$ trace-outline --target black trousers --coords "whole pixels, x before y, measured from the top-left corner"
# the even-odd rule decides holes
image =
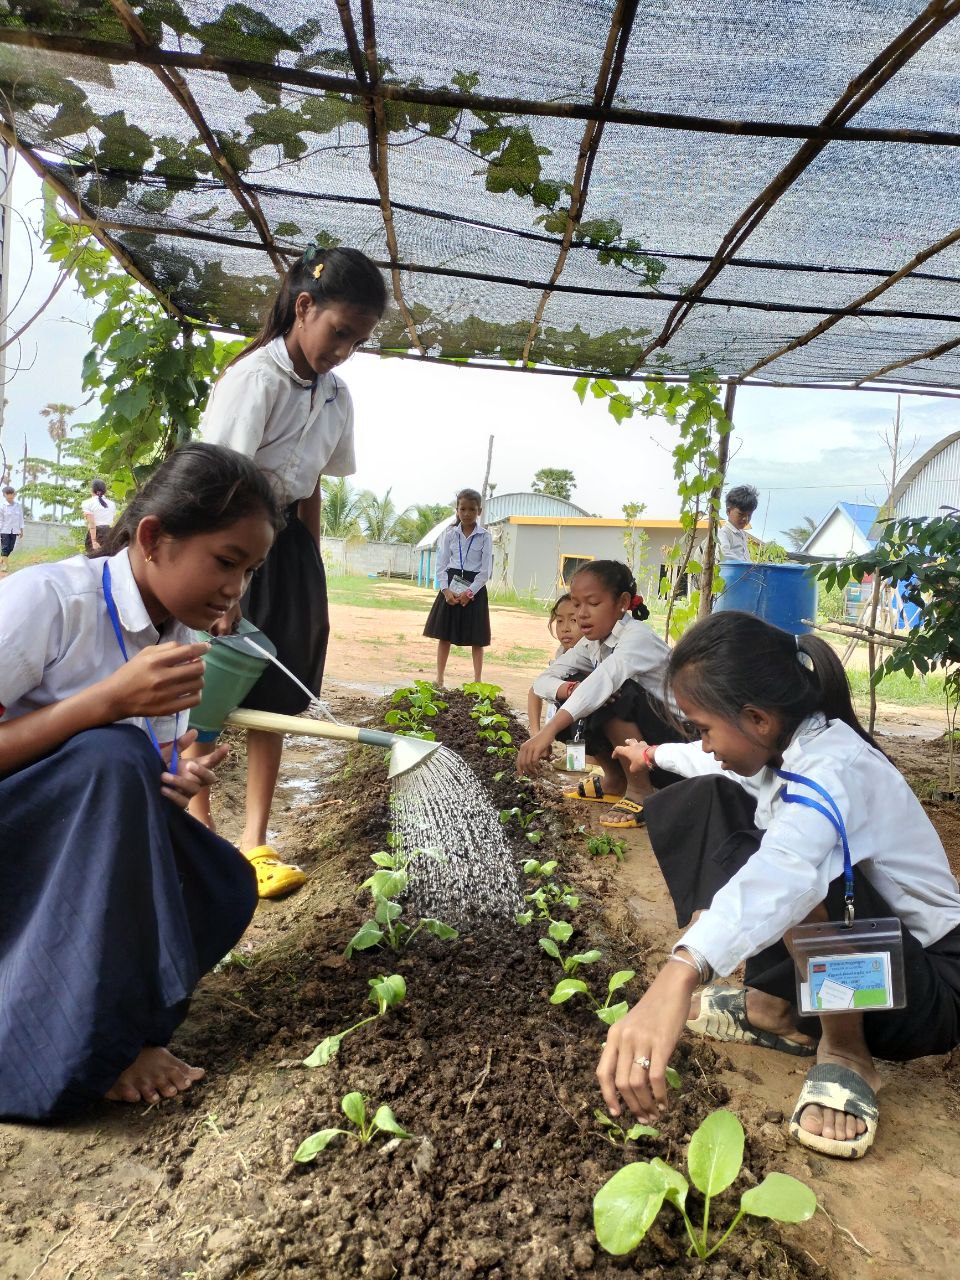
[[[714,775],[688,779],[646,800],[644,808],[648,833],[676,909],[678,925],[686,927],[695,911],[709,908],[716,893],[733,878],[759,847],[763,833],[754,825],[755,802],[742,787],[730,779]],[[907,1003],[904,1009],[864,1013],[864,1035],[872,1055],[896,1062],[950,1051],[960,1043],[960,927],[926,948],[903,926],[903,940]],[[745,962],[745,985],[796,1004],[796,968],[784,942],[777,941]],[[857,914],[860,919],[890,917],[896,914],[858,866],[854,868]],[[831,883],[824,903],[831,920],[843,920],[844,888],[842,877]],[[813,1035],[819,1034],[818,1018],[799,1019],[799,1029]]]

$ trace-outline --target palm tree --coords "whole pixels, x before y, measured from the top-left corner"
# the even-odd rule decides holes
[[[793,550],[799,551],[818,527],[817,522],[809,516],[804,516],[801,524],[782,531],[783,535],[788,539]]]
[[[415,545],[441,521],[453,515],[453,508],[448,504],[435,503],[431,504],[415,504],[402,515],[398,517],[393,527],[392,536],[395,541]]]
[[[68,434],[68,418],[76,412],[75,407],[62,403],[49,403],[40,410],[40,414],[48,419],[48,432],[51,439],[56,445],[56,477],[59,482],[62,445]],[[55,505],[54,510],[54,519],[58,518],[58,513]]]
[[[330,538],[348,538],[358,533],[359,498],[353,491],[345,477],[331,478],[321,477],[321,515],[323,535]]]
[[[392,487],[388,489],[380,499],[370,490],[362,491],[359,500],[359,514],[362,531],[369,541],[390,542],[399,514],[391,497]]]

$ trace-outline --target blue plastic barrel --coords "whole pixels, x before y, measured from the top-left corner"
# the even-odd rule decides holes
[[[807,633],[813,628],[803,619],[816,619],[817,597],[816,566],[792,563],[773,564],[728,560],[720,564],[720,573],[724,585],[714,604],[715,610],[736,610],[750,613],[793,634]]]

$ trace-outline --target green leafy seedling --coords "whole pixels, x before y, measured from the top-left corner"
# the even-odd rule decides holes
[[[523,864],[522,868],[523,874],[529,877],[540,878],[548,878],[552,876],[558,865],[557,860],[550,860],[542,863],[535,859],[528,859]]]
[[[403,910],[402,905],[394,900],[406,891],[409,880],[408,866],[414,854],[432,854],[431,850],[418,850],[408,853],[396,846],[393,852],[378,852],[371,856],[378,868],[360,887],[369,890],[373,901],[374,915],[372,919],[365,921],[348,943],[344,951],[349,959],[355,953],[385,944],[397,952],[407,948],[420,931],[424,931],[443,941],[456,939],[459,935],[458,930],[436,918],[421,918],[411,926],[400,920]]]
[[[598,1241],[606,1251],[620,1256],[637,1247],[657,1218],[665,1199],[681,1214],[690,1244],[688,1253],[705,1260],[721,1249],[746,1214],[786,1223],[809,1221],[818,1206],[814,1192],[798,1179],[779,1173],[770,1173],[759,1185],[743,1191],[738,1211],[726,1230],[711,1244],[709,1234],[711,1200],[735,1182],[743,1163],[744,1131],[737,1117],[727,1110],[719,1110],[706,1117],[691,1138],[686,1160],[691,1181],[704,1197],[703,1222],[696,1228],[685,1207],[689,1184],[686,1178],[661,1159],[632,1163],[619,1170],[601,1187],[594,1199],[594,1226]]]
[[[588,853],[593,857],[614,855],[618,863],[624,859],[626,848],[624,842],[618,839],[611,834],[605,833],[591,836],[587,842]]]
[[[550,1002],[554,1004],[564,1003],[578,995],[586,996],[597,1017],[607,1026],[613,1025],[628,1013],[628,1001],[612,1002],[613,995],[635,977],[635,971],[630,970],[617,971],[609,980],[606,998],[602,1004],[593,994],[587,982],[570,976],[560,980],[550,997]],[[593,951],[580,956],[569,957],[568,962],[593,963],[595,958],[600,960],[601,952]],[[576,966],[570,970],[571,974],[576,972]]]
[[[300,1144],[292,1159],[299,1163],[310,1163],[339,1136],[352,1137],[364,1144],[369,1143],[377,1133],[385,1133],[399,1139],[411,1139],[413,1135],[401,1127],[390,1108],[385,1105],[379,1106],[371,1118],[367,1116],[367,1100],[360,1092],[352,1092],[341,1098],[341,1110],[355,1128],[351,1129],[329,1128],[323,1129],[311,1135]]]
[[[343,1031],[327,1037],[319,1043],[307,1058],[303,1060],[303,1066],[314,1068],[327,1065],[339,1051],[343,1040],[351,1033],[385,1015],[389,1009],[399,1006],[406,997],[406,983],[401,975],[395,974],[390,976],[379,975],[367,983],[371,989],[368,1000],[377,1005],[377,1013],[362,1019]]]
[[[658,1138],[660,1131],[656,1128],[648,1125],[637,1123],[625,1129],[600,1109],[595,1109],[593,1113],[596,1121],[604,1131],[604,1137],[614,1146],[622,1145],[627,1141],[637,1141],[644,1137]]]
[[[478,700],[483,699],[491,700],[502,694],[502,688],[496,684],[479,681],[464,683],[463,692],[467,695],[473,697]]]

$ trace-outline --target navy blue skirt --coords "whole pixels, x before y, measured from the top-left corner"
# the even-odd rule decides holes
[[[115,725],[79,733],[50,755],[0,779],[0,1119],[57,1120],[102,1097],[145,1045],[165,1045],[186,1013],[188,999],[199,978],[232,948],[252,918],[257,900],[255,873],[236,848],[201,825],[160,794],[161,761],[147,736],[133,725]]]

